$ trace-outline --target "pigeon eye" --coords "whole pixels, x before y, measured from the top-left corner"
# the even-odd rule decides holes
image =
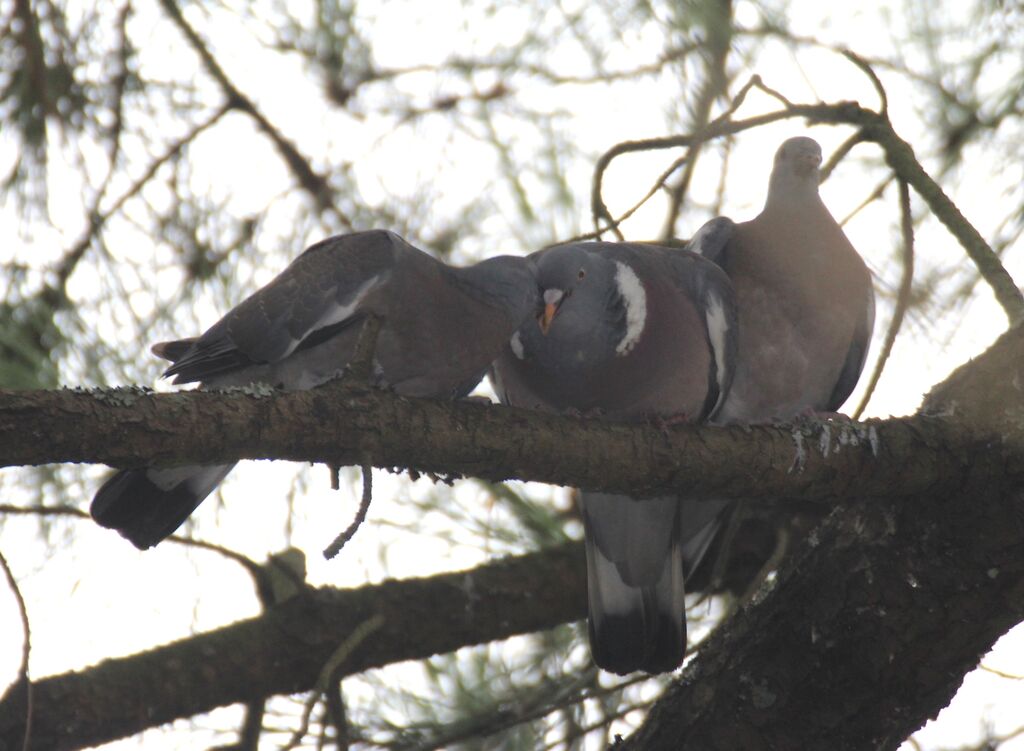
[[[586,274],[586,273],[585,269],[581,268],[578,272],[577,278],[581,281],[585,278]]]

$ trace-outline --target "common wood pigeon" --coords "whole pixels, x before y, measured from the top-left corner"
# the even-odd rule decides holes
[[[870,272],[818,195],[822,152],[817,142],[806,136],[787,139],[776,152],[766,203],[761,213],[751,221],[737,224],[722,216],[711,220],[694,235],[688,247],[721,265],[733,282],[739,309],[739,349],[735,378],[724,405],[714,419],[720,423],[762,423],[786,420],[808,411],[836,411],[851,393],[864,366],[874,322],[874,296]]]
[[[728,392],[733,373],[737,324],[731,284],[718,267],[689,251],[637,244],[593,242],[562,245],[535,253],[545,309],[539,321],[528,321],[517,331],[491,371],[497,393],[504,402],[523,407],[586,412],[596,410],[609,419],[638,421],[652,417],[703,420],[716,413]],[[639,670],[654,673],[675,669],[685,654],[684,568],[692,570],[711,538],[722,505],[683,500],[673,496],[641,500],[607,493],[581,492],[580,501],[584,523],[588,576],[589,634],[594,661],[604,669],[623,674]]]
[[[260,382],[288,391],[310,389],[340,375],[352,357],[366,314],[374,314],[382,321],[374,350],[373,373],[376,382],[406,396],[458,398],[467,394],[480,381],[500,349],[527,317],[532,321],[541,309],[533,260],[502,255],[465,268],[449,267],[388,231],[369,231],[330,238],[310,247],[272,281],[233,309],[201,336],[157,344],[154,353],[173,362],[164,375],[179,383],[199,381],[205,387],[228,387]],[[226,465],[129,469],[116,472],[98,491],[91,505],[92,516],[102,525],[115,529],[141,549],[150,548],[174,532],[234,466]]]

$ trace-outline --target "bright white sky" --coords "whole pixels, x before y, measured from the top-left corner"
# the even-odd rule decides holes
[[[224,624],[258,611],[247,575],[216,555],[165,545],[143,555],[90,524],[70,526],[60,558],[48,561],[39,550],[33,523],[12,518],[0,531],[0,547],[15,567],[32,616],[33,676],[60,672]],[[430,123],[393,132],[393,118],[315,117],[307,107],[320,93],[299,67],[266,69],[257,41],[239,35],[224,68],[243,91],[256,94],[271,120],[302,143],[305,153],[359,155],[356,174],[363,194],[371,203],[413,191],[425,174],[445,183],[439,213],[463,205],[466,193],[487,185],[494,155],[474,140],[440,150],[423,146],[441,128]],[[375,473],[375,498],[369,521],[337,560],[325,564],[318,554],[333,533],[345,525],[358,504],[353,473],[340,493],[328,490],[325,470],[315,467],[299,500],[292,544],[307,552],[311,583],[355,586],[380,579],[472,566],[506,550],[501,541],[485,552],[473,542],[474,530],[455,532],[456,543],[439,533],[451,526],[419,514],[413,501],[432,492],[426,481],[400,487],[389,475]],[[879,416],[914,412],[923,394],[953,367],[981,351],[1005,328],[1005,319],[985,290],[952,321],[914,321],[903,333],[868,413]],[[501,8],[498,22],[468,18],[457,0],[424,3],[391,1],[376,8],[372,37],[378,62],[386,68],[443,62],[471,26],[483,51],[511,36],[528,21],[515,4]],[[195,533],[261,560],[279,547],[284,508],[272,500],[288,493],[296,468],[270,463],[248,463],[226,483],[224,508],[208,501],[200,512]],[[272,195],[268,186],[290,184],[286,171],[265,145],[252,159],[252,127],[236,117],[194,144],[194,161],[216,165],[209,173],[197,172],[195,179],[239,213],[258,213]],[[599,152],[618,141],[665,134],[658,81],[645,81],[612,102],[581,93],[577,102],[539,90],[521,92],[535,107],[571,109],[573,138],[581,149]],[[999,733],[1016,726],[1024,699],[1024,684],[978,671],[969,676],[955,704],[916,736],[922,748],[948,748],[977,742],[986,724]],[[797,59],[777,48],[758,59],[757,72],[793,100],[854,99],[873,106],[875,96],[863,76],[835,55],[807,53]],[[867,8],[802,0],[793,3],[790,15],[796,32],[850,44],[864,55],[892,56],[888,38],[879,28],[901,28],[901,8]],[[772,153],[780,141],[802,128],[791,121],[743,136],[734,154],[726,208],[736,219],[750,218],[760,209]],[[891,194],[858,214],[846,230],[886,286],[895,286],[897,272],[888,265],[896,239],[890,230],[894,199]],[[989,236],[998,218],[991,211],[992,181],[1004,168],[980,158],[949,192],[984,235]],[[670,157],[658,154],[620,160],[608,175],[606,198],[614,213],[625,209],[644,193]],[[70,182],[64,194],[54,185],[55,231],[39,233],[35,261],[56,258],[80,234],[80,190]],[[136,33],[152,27],[145,59],[149,76],[177,76],[183,43],[178,33],[154,22],[154,9],[138,7],[133,23]],[[837,218],[847,215],[874,186],[850,162],[823,187],[823,196]],[[20,626],[10,594],[0,590],[0,633],[8,649],[0,653],[2,683],[16,675]],[[944,231],[928,225],[917,236],[922,264],[964,265],[963,252]],[[912,95],[887,78],[893,122],[913,144],[919,124]],[[1017,628],[983,662],[1006,672],[1024,674],[1024,632]],[[661,230],[662,205],[655,200],[626,224],[627,236],[647,239]],[[501,523],[480,510],[482,493],[468,481],[454,495],[470,520]],[[230,13],[211,18],[187,14],[207,39],[236,35]],[[159,731],[108,748],[177,748],[181,737]],[[476,249],[488,254],[531,250],[496,222],[492,246]],[[715,159],[708,157],[695,183],[697,199],[710,197],[717,176]],[[12,231],[0,226],[0,253],[31,257]],[[827,153],[846,136],[837,130],[813,130]],[[261,231],[287,237],[291,226],[276,213]],[[82,272],[72,287],[85,297],[102,280]],[[127,235],[118,252],[148,254],[154,249]],[[413,76],[405,84],[426,102],[435,94]],[[98,468],[76,498],[84,505],[102,472]],[[265,283],[280,267],[254,269],[253,285]],[[156,302],[150,293],[131,300],[142,315]],[[888,322],[888,307],[880,307],[875,346]],[[397,528],[415,519],[423,533],[412,537]],[[746,114],[769,108],[769,102],[752,96]],[[226,307],[196,312],[208,326]],[[589,185],[590,165],[581,165],[573,180]],[[1024,278],[1019,252],[1010,273]],[[559,66],[571,73],[576,62],[568,54]],[[637,61],[625,58],[608,62],[626,68]],[[575,221],[589,229],[585,208]],[[750,6],[738,3],[741,23]],[[1024,749],[1023,739],[1002,748]],[[200,724],[216,728],[216,716]],[[10,491],[4,502],[19,501]]]

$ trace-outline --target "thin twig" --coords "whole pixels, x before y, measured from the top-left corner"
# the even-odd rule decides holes
[[[752,88],[763,86],[759,76],[754,74],[733,98],[725,111],[720,115],[698,136],[671,137],[672,145],[659,145],[667,139],[646,139],[642,141],[622,142],[603,154],[595,165],[591,196],[592,215],[595,227],[594,232],[572,238],[574,241],[585,239],[599,239],[605,231],[613,231],[620,242],[625,239],[618,227],[661,189],[666,186],[668,178],[678,169],[689,162],[691,149],[714,137],[721,126],[726,123],[741,105]],[[613,218],[603,199],[603,182],[604,174],[613,159],[622,154],[634,151],[653,150],[672,146],[687,147],[688,151],[661,174],[647,194],[617,219]],[[631,143],[637,148],[626,147],[621,152],[616,149]]]
[[[205,541],[180,535],[168,536],[167,541],[186,546],[205,550],[219,554],[237,563],[247,571],[253,577],[255,585],[259,588],[265,576],[263,567],[243,554],[220,545]],[[68,516],[78,519],[87,520],[91,519],[90,514],[76,507],[65,505],[53,505],[19,506],[8,504],[0,504],[0,514],[50,516]]]
[[[350,745],[349,742],[348,721],[340,677],[335,675],[329,682],[324,691],[327,715],[336,732],[335,745],[338,751],[348,751]]]
[[[871,66],[865,59],[848,49],[845,49],[840,52],[862,71],[869,78],[879,97],[880,103],[880,114],[888,119],[888,98],[885,89],[877,75]]]
[[[838,165],[849,153],[855,146],[865,140],[863,131],[859,130],[844,141],[832,154],[820,170],[820,183],[824,183]]]
[[[640,674],[608,687],[592,688],[597,676],[597,669],[592,664],[582,671],[580,679],[567,686],[563,697],[542,706],[531,707],[519,710],[512,701],[503,702],[498,716],[490,715],[474,719],[479,720],[466,727],[461,727],[445,733],[441,733],[416,745],[401,745],[402,751],[434,751],[455,746],[461,742],[473,740],[484,740],[497,734],[581,704],[583,702],[622,692],[626,688],[652,679],[650,675]],[[621,712],[603,716],[603,720],[587,727],[586,732],[599,728],[648,702],[641,703],[624,707]],[[578,690],[575,686],[584,686]]]
[[[265,576],[265,572],[259,564],[238,552],[216,544],[179,535],[172,535],[166,539],[172,543],[205,550],[219,554],[237,563],[251,575],[258,590]],[[7,504],[0,504],[0,514],[51,516],[68,516],[78,519],[87,520],[91,519],[90,514],[78,508],[64,505],[48,506],[44,505],[30,506],[19,506]]]
[[[780,92],[764,83],[760,76],[754,76],[752,79],[752,85],[764,93],[780,102],[785,108],[790,109],[794,107],[793,103]]]
[[[897,336],[909,306],[912,288],[914,265],[914,239],[913,220],[910,203],[909,185],[901,178],[898,182],[899,192],[899,203],[901,215],[901,230],[903,239],[901,263],[902,273],[893,315],[874,369],[861,401],[852,415],[852,419],[857,420],[863,412],[873,394],[892,351]]]
[[[671,165],[661,173],[649,190],[632,206],[616,218],[608,217],[609,224],[597,227],[594,232],[576,236],[566,242],[575,242],[588,239],[599,239],[604,232],[611,231],[616,235],[617,240],[621,242],[625,240],[619,226],[636,212],[660,190],[666,187],[667,180],[678,168],[689,161],[691,152],[688,148],[684,155],[673,161]]]
[[[1006,672],[983,664],[979,666],[981,670],[1010,680],[1020,681],[1024,681],[1024,675],[1022,675]]]
[[[86,519],[90,518],[89,514],[76,507],[65,505],[51,505],[20,506],[9,504],[0,504],[0,514],[30,515],[47,516],[72,516],[78,518]]]
[[[273,142],[279,153],[292,172],[301,187],[311,195],[321,212],[333,214],[341,224],[351,230],[352,221],[337,208],[335,194],[327,179],[315,171],[311,164],[299,151],[267,118],[246,95],[241,92],[228,77],[200,36],[184,17],[175,0],[160,0],[161,5],[174,24],[178,27],[202,62],[205,69],[221,88],[232,108],[243,112],[253,119],[259,129]]]
[[[219,554],[237,563],[253,576],[255,583],[259,584],[262,574],[262,570],[259,564],[243,554],[217,544],[173,534],[167,540],[176,544],[202,549]]]
[[[714,120],[699,134],[694,134],[620,142],[604,153],[597,161],[591,187],[591,210],[595,227],[594,236],[599,237],[603,231],[613,230],[620,241],[624,238],[617,228],[629,216],[664,185],[671,174],[689,160],[689,152],[677,160],[659,179],[645,197],[632,209],[617,220],[613,218],[603,199],[603,181],[605,172],[615,158],[627,153],[681,147],[694,148],[707,141],[719,136],[738,132],[790,116],[786,114],[765,120],[762,115],[743,121],[732,121],[731,117],[737,111],[753,88],[757,88],[780,100],[787,107],[791,105],[784,97],[763,84],[759,76],[753,75],[733,98],[725,111]],[[601,228],[602,221],[607,224]]]
[[[384,618],[378,614],[360,624],[339,646],[322,667],[315,686],[305,703],[300,725],[293,733],[291,739],[280,751],[290,751],[298,747],[308,732],[310,719],[318,701],[338,675],[346,660],[357,647],[384,624]]]
[[[203,132],[220,120],[232,107],[226,103],[211,113],[209,117],[192,128],[183,136],[170,144],[163,154],[153,161],[141,176],[135,181],[105,211],[100,211],[97,204],[90,213],[89,222],[81,238],[63,256],[55,274],[57,282],[53,288],[62,292],[65,288],[68,280],[90,245],[109,219],[120,210],[127,201],[139,193],[149,182],[163,165],[180,153],[183,148],[193,141]]]
[[[882,196],[889,185],[895,178],[894,174],[889,174],[886,178],[877,185],[874,190],[838,222],[841,227],[845,226],[850,221],[862,210]]]
[[[372,497],[372,464],[364,463],[361,468],[363,483],[363,491],[360,506],[355,517],[351,523],[323,552],[324,557],[329,560],[335,557],[349,540],[353,537],[358,529],[365,520]]]
[[[707,9],[716,11],[713,18],[707,19],[706,36],[703,55],[698,56],[705,62],[705,68],[692,111],[692,132],[700,136],[711,119],[711,112],[715,101],[728,99],[727,59],[731,48],[730,43],[733,24],[728,3],[711,3]],[[669,203],[663,230],[661,236],[664,241],[674,237],[677,222],[698,164],[703,142],[691,149],[689,159],[678,182],[669,191]],[[737,106],[730,102],[729,109]]]
[[[26,693],[26,707],[25,730],[22,743],[22,751],[28,751],[31,746],[31,737],[33,714],[33,688],[29,673],[29,662],[31,647],[31,633],[26,604],[10,567],[5,557],[0,552],[0,564],[17,603],[23,630],[23,644],[18,676],[18,682],[24,684]]]
[[[724,141],[721,158],[722,162],[717,185],[715,191],[715,197],[710,209],[711,216],[718,216],[722,215],[723,208],[725,201],[725,197],[727,182],[727,177],[729,170],[734,140],[728,137],[722,140]]]

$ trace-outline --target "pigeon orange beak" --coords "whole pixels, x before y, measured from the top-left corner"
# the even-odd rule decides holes
[[[544,307],[537,320],[542,333],[546,336],[554,318],[564,297],[564,291],[556,289],[548,289],[543,292]]]
[[[545,305],[544,309],[538,317],[538,323],[543,334],[547,335],[552,321],[558,310],[557,305],[551,304],[550,303]]]

